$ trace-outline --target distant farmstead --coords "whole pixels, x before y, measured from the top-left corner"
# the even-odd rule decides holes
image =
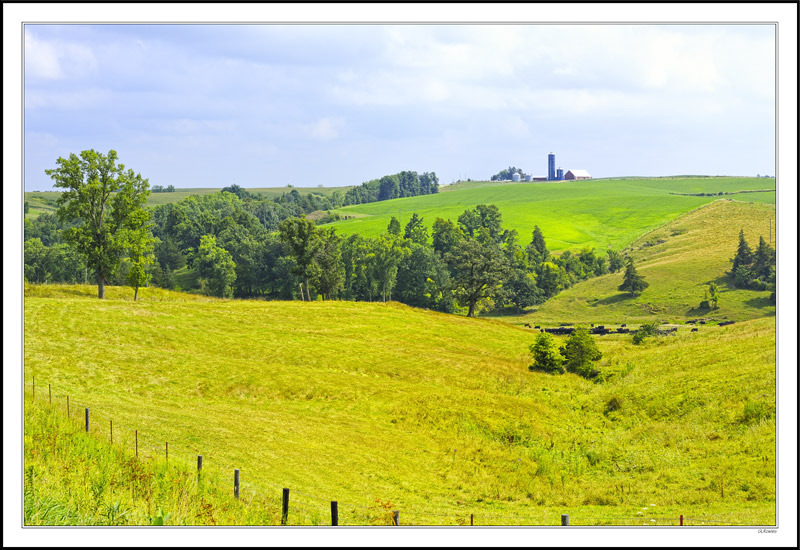
[[[592,176],[585,170],[575,169],[577,170],[568,170],[564,175],[564,180],[583,180],[592,179]]]

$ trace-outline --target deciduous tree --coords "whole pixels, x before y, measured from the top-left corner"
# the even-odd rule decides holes
[[[115,273],[125,252],[129,249],[131,232],[140,221],[140,215],[149,194],[149,182],[131,169],[126,171],[123,164],[117,164],[117,152],[111,149],[106,156],[91,149],[81,152],[80,156],[73,153],[66,159],[59,157],[56,168],[44,171],[55,181],[54,186],[65,190],[58,199],[58,216],[64,222],[79,220],[79,225],[64,230],[63,238],[75,248],[94,272],[98,286],[98,298],[104,298],[105,281]]]

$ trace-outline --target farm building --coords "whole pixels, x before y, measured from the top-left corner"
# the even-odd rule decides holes
[[[577,170],[568,170],[564,175],[564,180],[581,180],[592,179],[592,176],[585,170],[575,169]]]

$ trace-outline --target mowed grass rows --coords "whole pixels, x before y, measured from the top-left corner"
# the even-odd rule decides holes
[[[648,514],[714,516],[745,524],[772,524],[775,518],[775,396],[774,317],[689,334],[687,330],[639,348],[622,335],[597,340],[604,355],[600,368],[612,377],[600,385],[569,375],[556,377],[527,371],[533,332],[494,321],[450,316],[393,304],[339,302],[157,301],[100,300],[68,294],[79,287],[28,287],[25,303],[25,380],[28,389],[34,375],[39,388],[51,387],[125,430],[139,429],[157,454],[167,441],[176,456],[204,455],[206,462],[232,478],[233,468],[241,468],[243,479],[262,492],[285,486],[317,499],[322,510],[331,499],[362,507],[389,506],[403,511],[404,524],[453,524],[473,514],[498,524],[556,524],[561,512],[573,517],[628,516],[648,506]]]
[[[357,217],[331,224],[342,235],[358,233],[364,236],[375,236],[385,231],[392,216],[398,217],[404,226],[415,211],[424,218],[424,223],[430,228],[437,217],[455,220],[467,209],[479,204],[494,204],[501,210],[504,228],[517,230],[523,246],[530,241],[534,225],[541,227],[549,249],[553,251],[576,250],[586,246],[602,250],[609,246],[619,251],[646,232],[656,228],[689,211],[721,197],[676,195],[672,193],[712,193],[775,188],[774,178],[649,178],[644,179],[620,179],[526,183],[469,182],[445,187],[437,194],[350,206],[336,210],[341,214]],[[775,204],[775,192],[737,194],[730,196],[741,201]]]

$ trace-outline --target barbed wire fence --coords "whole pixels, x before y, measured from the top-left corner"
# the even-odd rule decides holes
[[[131,453],[132,458],[182,468],[189,472],[196,470],[198,484],[202,474],[203,482],[223,487],[227,478],[233,481],[232,490],[236,499],[247,508],[258,506],[275,516],[281,525],[345,525],[358,526],[375,525],[420,526],[542,526],[555,524],[541,522],[540,518],[530,516],[486,513],[479,509],[456,514],[398,507],[379,500],[368,506],[322,498],[261,479],[241,479],[240,470],[223,465],[212,452],[205,454],[194,444],[190,445],[184,442],[159,441],[149,434],[124,424],[114,423],[113,415],[106,411],[99,411],[85,402],[67,394],[53,393],[52,384],[37,387],[34,376],[31,385],[31,397],[34,402],[46,402],[52,410],[64,414],[71,423],[97,439]],[[675,526],[746,526],[747,524],[719,516],[695,517],[681,515],[677,517],[640,514],[633,515],[594,517],[562,514],[560,526],[620,527]]]

